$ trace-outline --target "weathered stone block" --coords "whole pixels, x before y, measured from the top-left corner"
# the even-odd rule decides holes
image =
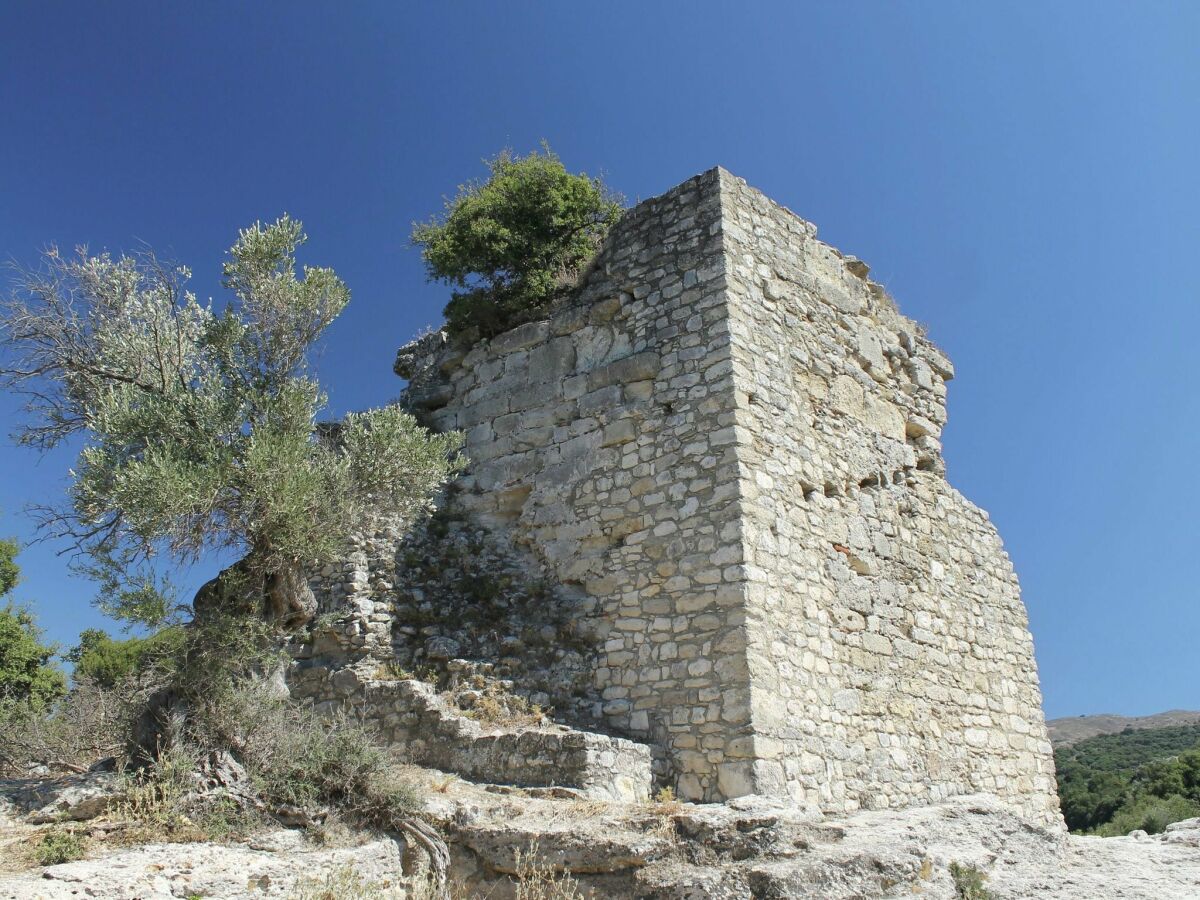
[[[502,355],[534,346],[543,342],[549,333],[549,323],[545,321],[529,323],[519,326],[492,339],[488,348],[492,354]]]

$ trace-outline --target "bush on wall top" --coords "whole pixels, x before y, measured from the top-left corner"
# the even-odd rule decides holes
[[[426,223],[414,225],[412,239],[421,249],[429,277],[458,287],[445,310],[448,330],[456,335],[489,337],[532,318],[549,304],[593,256],[602,238],[620,215],[623,203],[597,178],[569,173],[547,145],[523,157],[506,150],[488,162],[490,174],[486,181],[467,183],[447,203],[443,214]]]

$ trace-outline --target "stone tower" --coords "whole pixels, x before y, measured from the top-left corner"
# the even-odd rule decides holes
[[[432,426],[464,431],[471,467],[456,489],[469,513],[526,548],[567,588],[591,597],[596,623],[595,686],[606,726],[658,749],[669,781],[683,799],[719,800],[752,793],[788,796],[832,812],[923,804],[971,791],[997,795],[1034,820],[1055,821],[1058,804],[1032,645],[1014,571],[987,516],[946,483],[939,440],[952,364],[867,276],[867,266],[816,240],[816,229],[722,169],[713,169],[631,209],[615,227],[573,299],[549,317],[464,349],[434,334],[401,350],[396,371],[410,379],[408,399]]]

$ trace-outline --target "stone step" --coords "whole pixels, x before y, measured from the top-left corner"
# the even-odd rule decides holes
[[[413,763],[455,773],[474,781],[530,787],[573,787],[589,798],[638,803],[648,801],[652,783],[650,747],[620,738],[573,729],[562,725],[510,726],[483,724],[449,705],[433,685],[415,679],[390,681],[374,680],[363,682],[360,696],[364,712],[378,725],[387,741],[402,745]]]

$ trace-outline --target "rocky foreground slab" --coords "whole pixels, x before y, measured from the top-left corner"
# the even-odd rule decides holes
[[[1200,818],[1175,824],[1163,835],[1103,839],[1071,836],[1027,824],[989,796],[964,797],[941,805],[898,811],[867,811],[833,821],[813,812],[754,796],[719,804],[624,804],[597,800],[566,789],[528,789],[472,784],[426,771],[427,815],[449,839],[456,897],[513,897],[520,879],[549,879],[562,870],[571,871],[579,892],[543,895],[684,900],[751,898],[954,898],[962,896],[952,872],[979,873],[992,898],[1200,898]],[[63,782],[64,799],[55,807],[54,789],[10,782],[0,785],[0,855],[8,872],[0,875],[0,898],[96,898],[102,900],[189,898],[347,897],[412,898],[423,896],[402,839],[362,834],[340,846],[321,845],[303,831],[277,829],[232,843],[157,843],[107,850],[103,788],[85,789],[77,778]],[[48,805],[74,828],[94,828],[88,859],[14,872],[21,848],[55,825],[44,825]],[[354,893],[369,883],[375,893]]]

